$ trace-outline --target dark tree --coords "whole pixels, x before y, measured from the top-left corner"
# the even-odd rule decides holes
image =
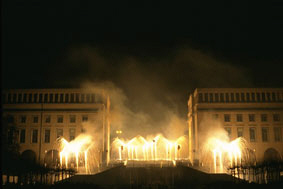
[[[19,151],[18,136],[18,131],[13,122],[13,119],[9,116],[3,116],[2,114],[2,135],[1,139],[2,145],[2,170],[2,174],[6,174],[8,179],[10,175],[17,175],[20,166],[19,159],[20,155]]]

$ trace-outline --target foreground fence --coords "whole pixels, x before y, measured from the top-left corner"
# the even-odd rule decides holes
[[[229,170],[232,176],[236,178],[240,178],[240,179],[261,184],[264,184],[276,182],[283,182],[283,162],[281,161],[275,161],[273,162],[265,162],[257,163],[253,165],[243,165],[230,167]]]
[[[2,185],[13,184],[20,185],[39,184],[53,184],[56,182],[61,181],[74,175],[75,171],[72,169],[56,169],[42,168],[42,169],[25,172],[17,173],[7,173],[7,172],[2,174]]]

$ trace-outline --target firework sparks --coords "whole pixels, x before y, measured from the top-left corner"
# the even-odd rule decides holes
[[[86,174],[88,171],[88,152],[89,148],[93,145],[93,141],[91,136],[87,135],[81,135],[74,140],[70,142],[69,142],[63,138],[60,139],[61,148],[60,157],[60,161],[61,167],[69,168],[70,166],[70,164],[73,158],[75,158],[75,162],[74,160],[75,166],[74,166],[77,170],[78,171],[79,169],[79,165],[80,159],[83,159],[84,161],[84,166]]]
[[[221,173],[225,172],[224,167],[233,166],[237,166],[241,165],[242,159],[242,154],[245,148],[246,148],[246,144],[244,139],[240,137],[230,142],[224,141],[217,138],[209,138],[206,144],[207,149],[212,153],[213,161],[213,168],[215,173]]]
[[[145,139],[144,137],[140,136],[135,137],[127,141],[122,139],[116,138],[112,145],[114,151],[117,151],[118,154],[116,158],[121,161],[133,160],[140,161],[149,161],[164,160],[171,161],[180,159],[185,157],[185,155],[181,156],[181,146],[185,147],[186,143],[186,139],[184,136],[180,137],[176,140],[172,141],[167,139],[160,134],[152,138],[148,137],[150,138]]]

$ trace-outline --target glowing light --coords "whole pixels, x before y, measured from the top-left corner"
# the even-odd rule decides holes
[[[245,148],[246,143],[244,139],[240,137],[230,142],[224,141],[216,138],[212,138],[208,139],[206,146],[212,153],[213,161],[213,168],[215,173],[221,173],[225,172],[224,167],[230,166],[230,167],[234,166],[241,165],[242,159],[241,161],[243,151]]]
[[[120,161],[134,160],[137,161],[151,161],[162,160],[171,161],[181,159],[181,150],[181,145],[185,145],[187,141],[184,136],[178,138],[177,140],[171,141],[167,139],[163,136],[159,134],[158,136],[145,138],[141,136],[137,136],[127,141],[123,139],[116,138],[112,145],[113,150],[118,154],[112,158],[114,158]],[[184,154],[182,157],[185,159],[186,155]]]
[[[84,153],[85,161],[85,166],[86,174],[88,171],[87,163],[88,165],[87,158],[87,149]]]
[[[60,163],[61,167],[69,168],[70,167],[69,164],[71,163],[72,159],[75,159],[76,160],[72,163],[76,163],[74,167],[79,171],[79,158],[83,156],[84,162],[84,166],[86,174],[88,171],[88,150],[92,145],[93,144],[92,137],[88,135],[80,135],[79,137],[74,140],[70,142],[69,142],[63,138],[60,139],[61,148],[60,157]]]

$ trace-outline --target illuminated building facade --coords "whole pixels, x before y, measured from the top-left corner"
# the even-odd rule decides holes
[[[99,162],[104,164],[108,158],[110,131],[108,119],[109,102],[102,91],[98,92],[95,90],[89,89],[16,89],[12,90],[6,90],[2,92],[2,100],[3,114],[2,121],[7,126],[10,137],[14,142],[19,144],[19,150],[22,155],[27,155],[42,163],[53,163],[58,164],[59,150],[58,138],[63,137],[68,141],[72,141],[81,133],[87,132],[92,135],[99,136],[101,149],[99,150],[101,154]],[[10,128],[15,128],[13,132],[10,132]]]
[[[253,151],[257,161],[262,161],[268,158],[283,158],[283,142],[282,138],[283,134],[283,88],[198,88],[190,96],[188,102],[188,118],[189,140],[189,159],[196,164],[202,163],[204,158],[201,153],[201,144],[204,140],[203,133],[207,132],[210,123],[216,123],[225,129],[231,141],[239,137],[243,137],[248,143],[248,147]]]

